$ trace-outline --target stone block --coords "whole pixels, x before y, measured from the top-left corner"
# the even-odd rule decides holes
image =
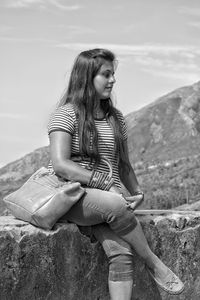
[[[91,244],[89,239],[81,234],[75,224],[63,224],[59,223],[50,231],[43,230],[9,216],[1,216],[0,222],[0,300],[7,300],[109,300],[107,283],[108,269],[107,259],[98,243]],[[190,214],[182,216],[178,214],[168,216],[140,217],[141,223],[151,248],[185,283],[186,289],[180,296],[172,296],[158,289],[156,285],[149,275],[142,260],[134,253],[134,268],[135,268],[133,293],[132,300],[171,300],[175,299],[188,300],[195,300],[200,299],[200,222],[200,217]]]

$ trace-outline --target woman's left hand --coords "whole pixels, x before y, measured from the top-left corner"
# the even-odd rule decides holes
[[[134,210],[140,205],[141,205],[144,200],[144,195],[143,193],[141,194],[131,196],[125,197],[126,201],[129,203],[129,207]]]

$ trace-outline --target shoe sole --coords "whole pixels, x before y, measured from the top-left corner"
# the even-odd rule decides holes
[[[183,287],[178,291],[174,291],[174,292],[170,290],[169,290],[162,285],[155,277],[150,269],[148,269],[148,271],[150,275],[154,280],[159,287],[164,291],[172,295],[177,295],[182,293],[185,287],[184,288],[184,284]]]

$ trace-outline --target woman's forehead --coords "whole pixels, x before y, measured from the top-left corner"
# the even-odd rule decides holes
[[[113,71],[114,69],[114,67],[113,62],[105,61],[101,66],[99,71],[107,71],[105,70]]]

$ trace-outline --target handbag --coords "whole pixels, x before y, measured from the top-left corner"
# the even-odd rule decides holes
[[[42,167],[33,174],[19,189],[8,195],[3,199],[7,207],[16,218],[26,221],[38,227],[45,229],[51,229],[58,219],[68,212],[68,211],[76,202],[80,200],[85,193],[85,189],[81,186],[79,182],[75,182],[67,181],[59,177],[52,173],[46,168]]]

